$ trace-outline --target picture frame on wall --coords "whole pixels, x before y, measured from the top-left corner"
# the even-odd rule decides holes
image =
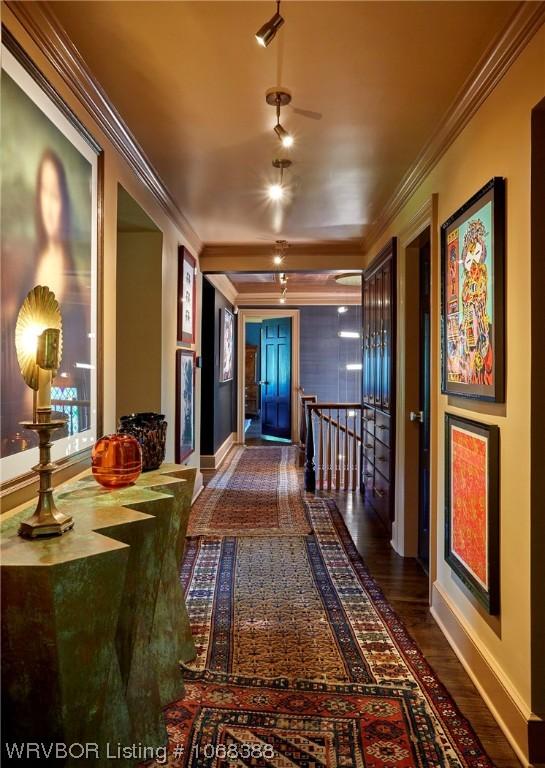
[[[484,606],[489,614],[499,614],[499,428],[495,425],[485,424],[448,413],[445,418],[445,560],[470,591]]]
[[[60,306],[63,336],[61,364],[53,381],[51,393],[53,411],[66,417],[66,426],[53,434],[52,459],[62,464],[89,453],[102,428],[101,372],[101,317],[102,185],[103,150],[4,26],[2,26],[2,55],[1,126],[2,160],[1,272],[0,319],[2,329],[0,395],[0,458],[3,489],[16,481],[18,485],[34,481],[32,467],[38,463],[38,448],[34,434],[20,426],[20,421],[33,419],[32,391],[26,385],[20,373],[15,348],[15,327],[19,309],[29,291],[36,285],[46,285],[55,295]]]
[[[194,400],[195,384],[195,354],[192,350],[178,349],[176,353],[176,402],[175,457],[176,463],[182,463],[195,451],[195,404]]]
[[[445,394],[496,402],[505,402],[505,327],[504,304],[505,256],[505,179],[495,176],[441,226],[442,299],[441,306],[442,340],[442,393]]]
[[[195,317],[196,295],[196,260],[188,251],[185,247],[180,246],[178,253],[178,300],[177,323],[177,339],[179,343],[191,344],[195,344]]]
[[[234,378],[234,361],[235,337],[234,316],[232,312],[226,308],[221,310],[220,325],[220,382],[224,383]]]

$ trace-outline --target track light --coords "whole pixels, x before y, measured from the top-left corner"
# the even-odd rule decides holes
[[[284,198],[285,193],[285,189],[283,185],[283,175],[284,169],[291,167],[291,161],[287,159],[276,159],[272,161],[273,167],[280,169],[280,178],[279,182],[269,185],[267,192],[270,200],[278,202]]]
[[[280,273],[279,278],[280,283],[284,286],[287,282],[287,277],[285,273]]]
[[[284,21],[283,17],[280,14],[280,0],[277,0],[277,8],[276,12],[269,21],[266,22],[258,31],[255,36],[257,43],[262,47],[266,47],[271,43],[279,29],[283,25]]]
[[[277,254],[273,258],[273,263],[277,265],[279,265],[282,263],[283,259],[283,257],[282,256]]]
[[[274,130],[281,142],[283,147],[290,148],[294,143],[294,139],[292,135],[278,122],[275,127]]]
[[[276,107],[276,123],[274,130],[277,136],[281,142],[283,147],[288,148],[292,147],[294,143],[294,137],[281,125],[280,118],[280,113],[281,107],[288,105],[291,101],[291,96],[286,90],[279,90],[276,88],[271,88],[266,93],[266,102],[270,105]]]

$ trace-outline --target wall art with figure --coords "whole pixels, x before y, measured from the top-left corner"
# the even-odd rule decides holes
[[[54,292],[61,308],[63,327],[63,348],[61,365],[52,388],[52,408],[66,416],[66,428],[54,434],[53,456],[57,459],[90,447],[96,438],[97,420],[97,262],[98,160],[101,150],[9,34],[3,31],[1,89],[1,141],[2,145],[1,218],[1,378],[0,382],[1,416],[0,445],[3,481],[25,474],[38,461],[34,435],[20,426],[19,422],[32,417],[32,392],[24,383],[18,367],[14,339],[15,325],[19,309],[27,293],[36,285],[46,285]]]
[[[234,376],[234,367],[235,361],[234,357],[235,335],[235,328],[234,315],[228,309],[224,308],[221,312],[220,327],[220,382],[226,382],[232,380]]]
[[[443,300],[442,305],[443,340],[442,353],[442,389],[444,393],[500,402],[504,400],[504,191],[504,179],[494,178],[448,220],[442,227]]]
[[[175,456],[177,464],[183,462],[195,449],[195,411],[194,394],[195,372],[195,353],[189,350],[179,349],[176,352],[176,433]]]

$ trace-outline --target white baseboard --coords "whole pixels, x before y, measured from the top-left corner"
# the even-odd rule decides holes
[[[539,718],[529,712],[525,712],[518,702],[519,698],[516,691],[510,691],[508,682],[500,676],[472,638],[451,602],[437,582],[433,584],[431,613],[504,734],[512,747],[524,768],[538,768],[544,763],[532,762],[541,735],[545,730],[545,723]]]
[[[201,469],[213,470],[219,468],[231,448],[236,441],[237,436],[237,432],[232,432],[218,449],[214,455],[201,455],[200,459],[201,465]]]
[[[204,489],[202,472],[199,470],[197,470],[192,500],[191,504],[193,505]]]

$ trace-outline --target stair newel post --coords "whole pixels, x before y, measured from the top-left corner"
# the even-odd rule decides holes
[[[314,455],[313,415],[313,408],[307,405],[307,424],[305,457],[306,455],[304,478],[305,476],[305,490],[311,493],[315,493],[316,489],[316,477]]]

